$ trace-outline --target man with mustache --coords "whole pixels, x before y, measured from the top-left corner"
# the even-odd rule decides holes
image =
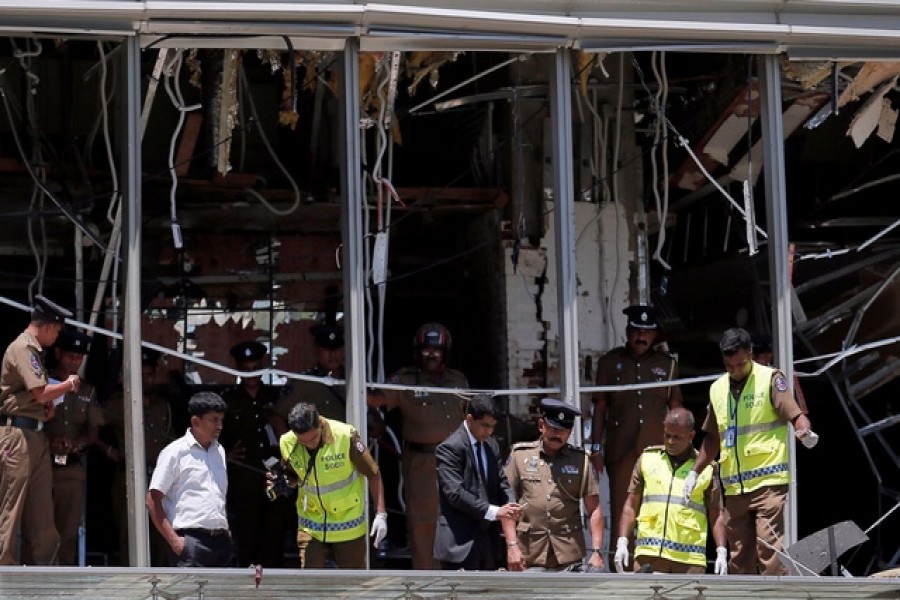
[[[664,386],[644,389],[596,392],[593,398],[594,406],[590,451],[590,460],[597,473],[607,470],[609,476],[611,532],[620,532],[619,521],[626,498],[634,465],[645,447],[663,444],[663,420],[668,410],[682,406],[682,395],[679,387]],[[655,308],[648,305],[633,305],[623,311],[627,318],[626,345],[612,350],[602,357],[598,363],[596,384],[600,386],[615,386],[666,381],[679,378],[675,358],[654,348],[660,328]]]
[[[541,401],[542,417],[537,421],[541,436],[537,441],[518,443],[513,446],[505,470],[511,487],[522,509],[522,517],[517,526],[517,539],[507,539],[507,569],[514,571],[533,567],[555,572],[581,563],[586,553],[580,506],[583,500],[588,519],[592,544],[588,558],[588,571],[603,571],[604,561],[600,548],[603,538],[603,521],[598,486],[584,451],[569,444],[568,440],[580,411],[558,399],[545,398]]]

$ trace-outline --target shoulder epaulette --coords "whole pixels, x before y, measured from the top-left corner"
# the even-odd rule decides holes
[[[539,441],[528,441],[524,442],[518,442],[512,445],[511,452],[522,449],[533,449],[539,445]]]

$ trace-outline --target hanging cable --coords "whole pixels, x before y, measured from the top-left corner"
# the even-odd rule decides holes
[[[667,136],[665,136],[663,121],[667,104],[667,75],[665,69],[665,52],[654,51],[651,55],[651,66],[657,87],[657,92],[651,99],[652,106],[657,116],[653,125],[653,141],[650,154],[651,170],[651,182],[656,211],[659,221],[659,227],[656,246],[652,256],[659,263],[668,271],[672,268],[661,258],[661,252],[665,239],[665,225],[667,209],[668,187]],[[659,153],[664,165],[662,175],[660,172],[657,156]],[[663,190],[662,195],[659,188]]]
[[[178,112],[178,121],[170,139],[168,159],[168,164],[171,181],[170,190],[170,214],[173,243],[176,250],[181,250],[183,246],[183,240],[177,216],[176,194],[178,185],[178,176],[175,170],[175,147],[184,123],[186,113],[200,109],[202,104],[185,105],[180,86],[180,73],[182,65],[182,58],[183,50],[177,49],[164,70],[164,87],[173,105]]]
[[[272,160],[287,179],[294,192],[294,203],[287,209],[278,209],[268,202],[263,195],[251,188],[244,188],[245,193],[249,194],[256,199],[271,212],[279,216],[286,216],[291,214],[300,206],[301,200],[300,192],[296,182],[276,154],[262,128],[260,119],[255,106],[246,76],[245,70],[242,63],[239,67],[241,85],[245,88],[245,94],[251,110],[252,117],[257,125],[257,130]]]
[[[97,41],[97,48],[100,55],[100,65],[99,92],[101,108],[101,117],[104,143],[111,182],[111,194],[107,212],[107,219],[110,224],[114,224],[114,217],[115,209],[120,199],[118,176],[111,140],[108,116],[108,108],[110,97],[107,93],[107,67],[106,54],[103,41]]]
[[[13,109],[6,90],[6,81],[4,73],[0,72],[0,99],[3,103],[15,145],[25,168],[37,188],[76,226],[102,251],[106,252],[106,246],[95,233],[90,230],[73,210],[59,200],[43,182],[44,177],[35,172],[35,168],[27,156],[21,142],[16,124],[13,118]],[[29,93],[28,97],[30,102],[33,94]]]
[[[696,155],[687,139],[683,136],[669,119],[663,115],[661,117],[666,126],[672,133],[675,136],[678,146],[683,147],[702,174],[741,215],[746,220],[749,218],[742,206],[733,198],[709,172]],[[633,60],[633,64],[638,75],[641,85],[649,96],[653,95],[646,83],[642,70],[636,60]],[[755,230],[767,240],[768,234],[756,224]]]

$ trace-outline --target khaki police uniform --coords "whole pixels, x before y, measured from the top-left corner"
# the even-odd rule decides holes
[[[103,413],[97,403],[95,391],[92,385],[82,380],[78,392],[66,393],[61,403],[56,406],[54,417],[44,425],[51,442],[60,437],[70,440],[77,447],[72,453],[52,456],[53,496],[55,523],[60,536],[59,563],[63,565],[77,565],[77,553],[78,531],[81,521],[86,490],[86,469],[84,460],[87,449],[82,442],[92,431],[96,432],[104,424]]]
[[[383,390],[386,397],[393,397],[398,403],[403,425],[404,451],[402,470],[404,481],[404,498],[407,510],[407,523],[413,569],[441,569],[440,564],[433,556],[435,531],[438,515],[438,501],[435,447],[454,432],[464,420],[464,401],[454,394],[435,393],[415,391]],[[457,388],[468,388],[468,381],[460,371],[447,368],[436,381],[415,367],[405,367],[390,378],[389,383],[414,386]]]
[[[585,452],[568,444],[551,458],[542,451],[542,441],[538,441],[518,443],[513,446],[505,469],[509,482],[520,504],[528,503],[517,526],[517,535],[526,566],[560,569],[583,560],[586,550],[580,506],[582,498],[599,495],[599,489]]]
[[[124,396],[120,391],[111,396],[107,406],[106,421],[112,428],[121,459],[118,463],[112,486],[112,500],[113,516],[118,529],[120,560],[123,566],[128,562],[128,529],[126,467],[124,455],[125,448]],[[143,403],[143,422],[146,469],[148,484],[159,453],[175,438],[173,430],[171,408],[167,399],[151,388],[145,388]],[[153,526],[150,530],[151,546],[151,562],[153,566],[169,566],[168,554],[169,546]]]
[[[725,493],[725,508],[726,530],[730,547],[729,572],[733,574],[785,575],[786,571],[775,550],[781,548],[784,531],[784,513],[789,485],[767,485],[751,492],[733,495]],[[786,425],[802,413],[801,409],[792,394],[784,374],[776,369],[773,373],[768,396],[773,408]],[[718,431],[716,414],[711,403],[701,429],[706,432]],[[739,382],[729,379],[731,397],[741,398],[748,378]],[[765,540],[765,544],[759,542],[757,538]],[[752,369],[758,368],[755,362]]]
[[[26,330],[11,343],[4,353],[0,378],[0,446],[3,450],[3,459],[0,463],[0,565],[34,564],[49,565],[56,561],[59,539],[53,520],[52,478],[48,438],[42,430],[46,416],[45,407],[34,399],[30,390],[48,385],[48,375],[42,359],[43,349],[36,339]],[[17,547],[20,525],[22,538],[21,555]]]
[[[253,397],[243,386],[237,385],[221,394],[228,407],[219,441],[228,453],[240,442],[245,454],[241,460],[229,458],[227,503],[230,527],[237,547],[237,566],[245,567],[251,564],[260,564],[266,567],[282,567],[283,563],[286,534],[292,521],[293,506],[290,498],[282,497],[270,501],[265,492],[267,481],[263,462],[271,457],[279,458],[278,436],[269,422],[280,396],[279,390],[263,383]]]
[[[635,463],[644,447],[663,444],[663,424],[670,402],[681,404],[682,397],[680,388],[676,386],[622,391],[596,392],[595,401],[605,399],[607,407],[605,423],[604,464],[609,477],[611,532],[618,532],[621,512],[627,497],[629,483]],[[675,359],[669,355],[652,349],[636,360],[625,347],[618,347],[605,354],[598,362],[596,385],[622,385],[665,381],[678,378],[678,371]],[[598,440],[596,431],[592,438]]]

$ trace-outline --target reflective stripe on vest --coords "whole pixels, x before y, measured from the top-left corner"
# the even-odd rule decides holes
[[[684,480],[695,464],[695,458],[691,458],[673,472],[672,465],[664,449],[660,447],[652,447],[645,450],[640,457],[641,473],[644,483],[643,495],[637,521],[637,531],[634,556],[658,557],[685,564],[706,566],[707,515],[704,500],[706,492],[712,483],[713,467],[708,465],[698,476],[694,490],[688,500],[683,497]]]
[[[297,500],[298,528],[321,542],[339,542],[352,540],[364,536],[367,530],[365,518],[365,481],[356,470],[350,458],[351,439],[354,431],[351,426],[341,422],[324,419],[329,427],[333,441],[321,445],[316,454],[314,465],[310,468],[308,451],[291,431],[281,436],[280,445],[282,456],[296,472],[300,481]]]
[[[710,386],[710,402],[715,414],[721,441],[720,454],[721,475],[726,496],[751,492],[762,487],[788,484],[790,480],[787,445],[787,427],[773,407],[771,400],[771,384],[774,370],[754,362],[739,399],[735,402],[731,394],[728,374],[723,375]],[[732,421],[736,423],[736,438],[734,447],[725,447],[726,432]]]

